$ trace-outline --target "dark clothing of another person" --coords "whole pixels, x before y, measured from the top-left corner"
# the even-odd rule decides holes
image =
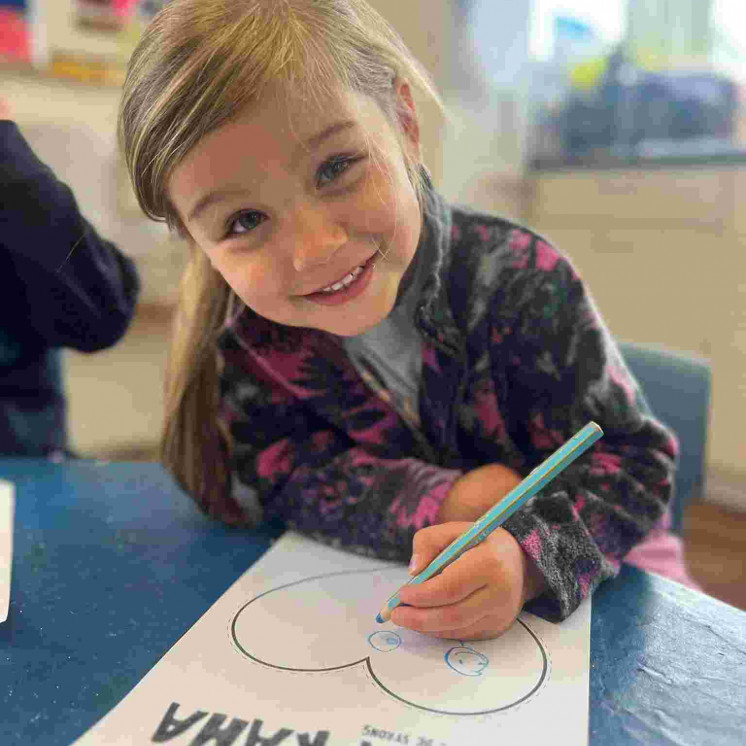
[[[111,243],[103,240],[81,215],[72,192],[37,158],[13,121],[0,121],[0,455],[47,456],[67,450],[65,398],[59,349],[67,347],[88,352],[110,347],[123,335],[133,315],[140,284],[133,263]]]

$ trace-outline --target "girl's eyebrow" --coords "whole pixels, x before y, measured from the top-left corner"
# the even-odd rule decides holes
[[[330,125],[319,133],[307,139],[304,143],[305,148],[315,149],[326,139],[339,132],[356,126],[358,124],[353,120],[343,120]]]
[[[249,193],[244,189],[228,187],[212,191],[202,196],[187,214],[187,222],[194,222],[206,208],[213,204],[235,196],[245,196]],[[356,127],[358,123],[353,120],[343,120],[332,124],[303,142],[300,147],[306,150],[315,150],[327,139],[342,131]]]
[[[328,126],[318,133],[308,138],[300,143],[293,154],[291,162],[295,167],[303,154],[318,149],[321,144],[326,140],[340,132],[358,127],[358,124],[355,120],[341,120]]]
[[[249,193],[243,188],[229,188],[218,189],[203,195],[196,203],[187,215],[187,222],[194,222],[204,210],[209,206],[235,196],[244,196]]]

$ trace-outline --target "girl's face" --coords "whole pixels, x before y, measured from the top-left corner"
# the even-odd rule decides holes
[[[394,129],[375,102],[352,92],[326,106],[290,113],[284,96],[266,96],[260,104],[242,112],[231,122],[206,135],[176,168],[168,184],[169,195],[190,235],[240,298],[259,315],[285,325],[316,328],[342,336],[356,335],[376,325],[392,311],[402,277],[414,257],[421,230],[420,209]],[[408,85],[398,83],[397,92],[408,113],[401,122],[407,146],[419,161],[419,131]]]

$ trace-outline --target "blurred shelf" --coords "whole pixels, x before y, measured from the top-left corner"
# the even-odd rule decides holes
[[[121,64],[107,59],[62,52],[53,52],[49,66],[42,68],[33,66],[29,64],[0,62],[0,76],[27,77],[50,82],[64,84],[92,86],[107,89],[120,89],[124,81],[126,70]]]
[[[731,149],[708,153],[703,153],[637,156],[624,156],[602,155],[583,157],[552,158],[546,157],[533,159],[529,165],[529,170],[535,173],[585,171],[602,171],[622,169],[641,170],[668,169],[682,167],[738,166],[746,163],[746,149],[734,146]]]

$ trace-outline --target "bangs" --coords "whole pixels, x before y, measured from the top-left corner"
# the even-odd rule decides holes
[[[393,123],[397,108],[393,82],[398,74],[434,94],[426,76],[393,30],[365,2],[328,0],[171,0],[149,25],[130,60],[119,116],[120,141],[139,206],[151,219],[165,221],[180,233],[184,229],[168,197],[168,181],[175,168],[204,136],[268,94],[285,96],[299,113],[307,106],[328,108],[346,90],[372,97]]]

